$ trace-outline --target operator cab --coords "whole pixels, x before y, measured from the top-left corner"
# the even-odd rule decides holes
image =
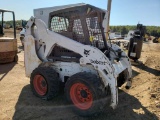
[[[94,46],[103,51],[106,49],[105,44],[106,40],[104,33],[104,29],[102,26],[102,24],[105,14],[106,11],[101,9],[87,4],[83,4],[83,5],[72,7],[67,8],[56,11],[50,13],[49,18],[49,26],[48,26],[50,30],[67,37],[72,39],[83,44],[88,45]],[[65,49],[58,46],[55,46],[51,54],[55,58],[61,57],[65,55],[65,56],[75,58],[80,58],[80,55],[77,54],[71,51]]]

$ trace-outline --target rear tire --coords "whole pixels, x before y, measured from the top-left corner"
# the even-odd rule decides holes
[[[78,73],[70,77],[68,81],[66,83],[65,88],[65,92],[67,99],[73,105],[72,107],[73,111],[82,116],[89,116],[94,115],[100,113],[103,109],[105,105],[107,102],[108,101],[104,100],[104,96],[106,96],[105,91],[105,89],[101,82],[100,78],[99,78],[95,75],[90,73],[84,72],[80,73]]]
[[[31,75],[30,82],[31,88],[34,94],[35,95],[40,98],[44,99],[45,100],[50,100],[56,96],[58,95],[59,91],[60,80],[59,79],[57,74],[53,68],[51,67],[39,67],[34,70],[33,71]]]

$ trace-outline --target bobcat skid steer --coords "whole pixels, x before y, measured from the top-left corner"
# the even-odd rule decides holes
[[[74,111],[78,114],[82,116],[90,116],[98,113],[103,110],[107,103],[107,100],[105,101],[109,92],[111,93],[111,107],[114,108],[118,105],[118,93],[117,89],[125,82],[127,87],[130,87],[131,83],[131,79],[132,73],[130,60],[126,54],[121,48],[114,44],[110,44],[106,42],[106,40],[103,23],[107,19],[107,15],[105,11],[99,8],[86,4],[85,5],[75,6],[70,7],[51,12],[49,15],[49,29],[43,21],[37,18],[31,17],[27,24],[25,38],[24,42],[25,58],[25,66],[26,76],[30,78],[30,82],[33,93],[37,96],[48,101],[59,94],[60,84],[61,82],[65,84],[64,91],[67,99],[70,103]]]

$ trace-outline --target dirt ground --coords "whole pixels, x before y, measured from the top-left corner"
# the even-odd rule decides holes
[[[79,116],[75,114],[70,110],[70,106],[68,105],[64,95],[62,94],[50,101],[45,101],[38,98],[33,95],[29,84],[29,78],[25,77],[24,57],[24,53],[23,49],[19,40],[18,41],[18,53],[19,59],[18,63],[1,64],[0,67],[0,120],[49,120],[104,120],[160,120],[160,44],[155,44],[150,42],[148,43],[144,43],[143,46],[142,55],[140,60],[142,63],[137,66],[132,66],[133,70],[133,78],[132,87],[127,91],[123,86],[119,91],[119,102],[118,107],[114,110],[109,107],[106,107],[103,112],[99,115],[88,118],[84,118]],[[19,38],[18,34],[17,36],[18,40]]]

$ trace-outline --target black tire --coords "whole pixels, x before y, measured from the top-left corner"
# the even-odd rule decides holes
[[[24,38],[23,34],[21,37],[20,35],[20,37],[21,42]]]
[[[17,64],[18,60],[18,55],[15,55],[14,59],[14,63],[15,61]]]
[[[158,38],[154,38],[156,39],[153,39],[153,43],[158,43]]]
[[[96,115],[102,111],[104,107],[107,102],[104,98],[106,96],[105,91],[105,89],[101,82],[100,78],[99,78],[95,75],[90,73],[84,72],[80,73],[78,73],[70,77],[68,81],[66,82],[65,89],[65,93],[68,101],[72,104],[71,107],[73,110],[75,112],[81,116],[89,116]],[[78,104],[76,105],[73,99],[74,96],[79,96],[84,98],[82,99],[91,99],[88,97],[91,96],[91,94],[93,99],[91,106],[89,101],[87,104],[86,100],[85,101],[86,104],[84,105],[87,107],[84,107],[83,103],[79,105],[83,105],[81,108],[76,106],[79,106]],[[85,89],[85,90],[81,88],[81,90],[79,94],[81,94],[81,95],[75,94],[76,95],[71,94],[73,93],[72,91],[73,89],[71,88],[76,87],[74,86],[78,84],[84,84],[89,89]],[[86,91],[86,96],[82,95],[82,92],[82,91]],[[79,88],[77,86],[75,90],[77,90],[77,92]],[[79,99],[78,97],[79,101],[81,98]],[[73,92],[76,93],[75,91]]]
[[[40,98],[44,99],[45,100],[50,100],[54,98],[54,97],[58,95],[59,91],[60,81],[58,76],[54,69],[51,67],[39,67],[37,68],[33,71],[31,75],[30,82],[31,88],[34,94],[35,95]],[[43,79],[44,78],[41,82],[41,86],[44,88],[46,88],[46,90],[41,92],[44,92],[44,94],[40,94],[41,90],[40,93],[37,89],[36,91],[36,86],[35,84],[37,80],[36,77],[40,75]]]
[[[126,73],[127,75],[126,71],[122,71],[124,72],[120,73],[117,79],[117,86],[120,87],[125,83],[126,79]]]

